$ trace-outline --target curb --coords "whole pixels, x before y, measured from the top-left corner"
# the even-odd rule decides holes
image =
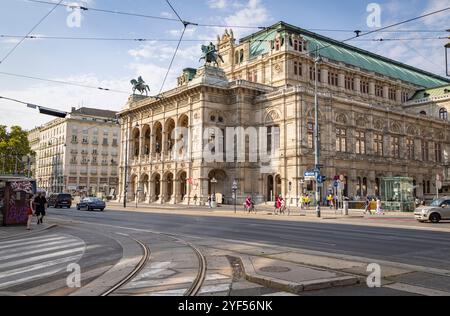
[[[18,234],[6,237],[4,237],[0,238],[0,240],[6,240],[10,239],[23,237],[27,237],[31,235],[35,235],[36,233],[40,233],[50,229],[55,228],[59,225],[55,224],[52,224],[45,228],[38,230],[34,230],[31,232]]]
[[[357,277],[347,276],[325,279],[312,280],[299,283],[282,280],[266,276],[257,275],[252,263],[248,257],[240,258],[244,273],[247,281],[265,286],[271,288],[295,294],[301,294],[302,292],[326,289],[337,287],[356,285],[360,283],[360,279]]]

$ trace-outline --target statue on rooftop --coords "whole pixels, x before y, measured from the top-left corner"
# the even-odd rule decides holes
[[[222,57],[218,52],[215,45],[211,42],[208,46],[202,45],[202,49],[203,55],[200,59],[200,61],[204,59],[205,60],[205,64],[215,64],[217,68],[219,65],[218,61],[221,60],[223,64],[225,62],[224,61]]]
[[[141,76],[139,76],[137,80],[134,79],[130,81],[133,86],[133,94],[135,94],[136,90],[140,92],[141,94],[142,95],[145,91],[146,95],[147,96],[148,96],[148,92],[150,92],[150,88],[149,87],[145,82]]]

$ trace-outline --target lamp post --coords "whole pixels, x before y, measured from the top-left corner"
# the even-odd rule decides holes
[[[213,205],[217,205],[215,204],[216,202],[216,185],[218,182],[216,178],[214,176],[211,180],[211,183],[213,187],[213,196],[212,201]]]
[[[319,113],[318,90],[318,65],[322,60],[318,53],[318,49],[316,52],[314,61],[315,73],[315,105],[315,130],[314,135],[315,133],[315,169],[317,173],[316,178],[316,205],[317,203],[316,209],[317,217],[320,218],[321,216],[321,205],[319,179],[321,178],[320,161],[320,142]]]
[[[236,215],[237,212],[237,193],[238,185],[237,180],[234,180],[233,183],[232,189],[233,193],[234,203],[234,211]]]

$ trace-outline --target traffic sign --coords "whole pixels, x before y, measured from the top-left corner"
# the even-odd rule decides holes
[[[316,175],[316,172],[314,171],[306,171],[304,174],[305,178],[309,178],[314,177],[315,179]]]
[[[334,181],[333,186],[336,188],[340,187],[339,186],[339,182],[338,181]]]

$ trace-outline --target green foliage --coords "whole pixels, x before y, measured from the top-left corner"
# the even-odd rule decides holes
[[[7,126],[0,125],[0,174],[11,174],[23,172],[27,167],[27,163],[22,163],[22,158],[25,156],[31,155],[32,153],[28,139],[28,133],[18,126],[12,126],[8,132]]]

